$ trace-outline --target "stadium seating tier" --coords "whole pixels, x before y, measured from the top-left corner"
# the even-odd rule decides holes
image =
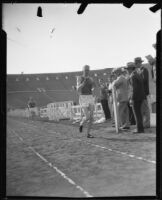
[[[19,74],[21,75],[15,74],[7,75],[7,105],[13,108],[26,108],[29,97],[33,97],[37,103],[38,108],[39,107],[46,106],[48,103],[62,101],[72,101],[76,104],[78,104],[78,95],[76,91],[71,87],[76,85],[76,76],[79,76],[83,73],[80,71],[78,72],[59,73],[37,74]],[[91,75],[94,79],[97,84],[99,78],[101,78],[106,81],[109,76],[111,72],[112,68],[105,68],[107,69],[97,70],[93,70],[91,71]],[[95,95],[97,96],[99,95],[99,91],[98,88]]]

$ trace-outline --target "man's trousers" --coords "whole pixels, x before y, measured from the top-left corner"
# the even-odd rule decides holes
[[[119,120],[119,126],[125,127],[129,127],[130,125],[129,119],[129,115],[128,102],[126,101],[124,102],[118,102],[118,106]]]
[[[141,109],[143,120],[143,124],[144,128],[147,127],[145,128],[150,127],[150,111],[147,99],[144,99],[142,103]]]
[[[110,111],[108,104],[108,100],[106,99],[102,99],[101,102],[102,107],[104,112],[105,118],[106,120],[111,118]]]
[[[143,100],[139,101],[134,101],[133,104],[132,108],[134,113],[135,118],[137,127],[137,132],[143,132],[144,130],[143,123],[143,119],[141,109]]]
[[[134,115],[132,108],[132,105],[131,107],[129,103],[128,102],[129,115],[129,120],[131,125],[136,125],[136,123]]]

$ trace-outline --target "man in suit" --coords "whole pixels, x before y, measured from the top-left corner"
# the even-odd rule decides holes
[[[130,125],[135,125],[136,124],[134,114],[132,108],[132,106],[130,106],[129,101],[131,93],[132,88],[131,87],[130,83],[129,82],[129,75],[126,69],[125,71],[125,68],[122,68],[123,75],[124,75],[127,81],[128,87],[128,102],[127,106],[128,104],[129,115],[129,119]]]
[[[119,123],[120,129],[125,130],[130,129],[129,118],[129,114],[128,105],[128,86],[127,81],[125,77],[122,72],[122,70],[121,68],[117,68],[114,72],[117,76],[117,79],[113,82],[113,86],[116,87],[117,99],[118,108],[119,118]]]
[[[111,119],[110,110],[108,104],[108,89],[106,85],[102,79],[99,79],[100,94],[100,98],[102,107],[104,112],[105,118],[106,121]]]
[[[127,69],[130,76],[129,80],[132,88],[132,91],[130,97],[130,104],[132,107],[134,114],[136,122],[137,130],[134,130],[133,133],[142,133],[144,132],[143,121],[142,113],[141,111],[142,103],[145,97],[144,87],[143,85],[143,81],[140,75],[136,70],[136,67],[134,63],[132,62],[128,62],[127,65],[126,69]]]
[[[143,122],[144,124],[144,128],[150,128],[150,111],[147,98],[149,97],[149,73],[147,69],[142,65],[143,59],[142,61],[141,57],[137,57],[134,59],[135,65],[138,71],[142,78],[143,82],[145,97],[142,103],[142,108],[141,106],[143,118],[144,122]]]

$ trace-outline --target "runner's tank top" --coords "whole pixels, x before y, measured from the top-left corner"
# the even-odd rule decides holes
[[[84,95],[91,95],[92,93],[93,81],[90,77],[86,78],[82,76],[81,77],[81,82],[82,84],[85,79],[86,79],[85,85],[81,88],[81,94]]]

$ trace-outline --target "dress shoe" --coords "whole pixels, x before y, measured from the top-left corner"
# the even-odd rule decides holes
[[[106,118],[105,122],[110,122],[111,120],[111,118],[107,119]]]
[[[81,133],[83,130],[83,125],[80,125],[79,130]]]
[[[132,133],[135,134],[144,133],[144,130],[142,131],[133,130]]]
[[[123,130],[127,130],[131,128],[127,126],[126,127],[122,127],[119,129]]]

